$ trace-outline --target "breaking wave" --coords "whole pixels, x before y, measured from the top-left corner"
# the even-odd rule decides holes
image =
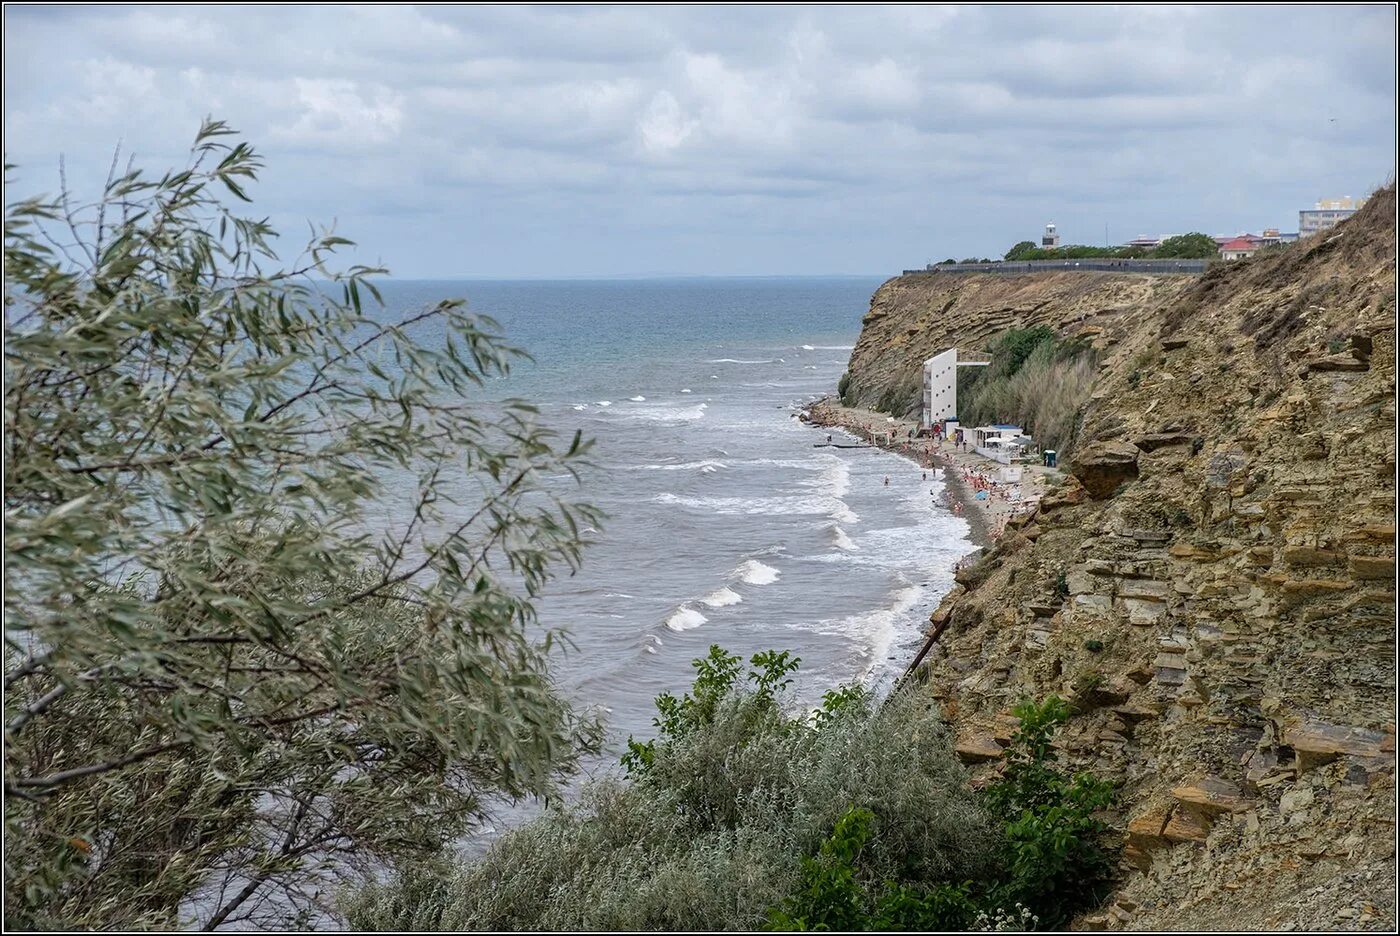
[[[753,585],[765,585],[775,583],[780,576],[779,571],[754,559],[748,559],[736,569],[734,574],[743,582]]]
[[[740,603],[744,600],[739,594],[728,587],[725,587],[700,600],[702,604],[712,608],[720,608]]]
[[[699,627],[708,620],[703,614],[682,604],[665,622],[665,626],[674,631],[679,632]]]

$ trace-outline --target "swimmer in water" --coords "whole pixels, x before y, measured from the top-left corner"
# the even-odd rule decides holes
[[[887,475],[884,479],[884,485],[887,486],[889,485],[889,480],[890,480],[888,476]]]

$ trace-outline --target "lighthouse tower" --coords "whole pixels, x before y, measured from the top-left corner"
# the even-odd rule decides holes
[[[1055,223],[1051,222],[1045,225],[1045,231],[1042,237],[1041,246],[1044,249],[1056,249],[1059,245],[1059,237]]]

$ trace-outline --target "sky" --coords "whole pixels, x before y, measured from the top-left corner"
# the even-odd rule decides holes
[[[495,6],[5,6],[4,145],[11,171],[6,199],[57,190],[60,153],[77,194],[99,191],[117,143],[149,172],[181,165],[201,118],[211,114],[237,128],[265,159],[250,213],[269,217],[293,256],[311,221],[358,242],[354,258],[407,278],[886,274],[949,257],[998,256],[1054,221],[1065,243],[1119,243],[1140,234],[1297,230],[1297,211],[1324,197],[1361,196],[1394,177],[1396,161],[1396,12],[1385,6],[1124,7],[960,6],[673,7]]]

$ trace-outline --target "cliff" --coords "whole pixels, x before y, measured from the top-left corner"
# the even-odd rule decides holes
[[[907,274],[884,283],[874,296],[848,367],[849,381],[844,398],[848,404],[878,409],[900,416],[913,416],[921,405],[921,369],[925,359],[953,345],[968,350],[982,348],[999,333],[1046,324],[1067,337],[1082,336],[1104,349],[1133,326],[1147,309],[1187,288],[1194,277],[1137,274],[1054,272],[1022,275]]]
[[[913,275],[893,279],[877,291],[851,359],[847,400],[916,408],[920,361],[950,344],[975,348],[1005,329],[1040,323],[1091,338],[1103,350],[1068,480],[969,570],[932,618],[947,627],[918,676],[957,728],[960,754],[982,774],[995,773],[1014,724],[1008,709],[1021,698],[1059,692],[1078,712],[1058,741],[1066,761],[1121,781],[1125,868],[1120,894],[1082,924],[1094,928],[1393,928],[1395,676],[1395,193],[1392,185],[1335,231],[1192,278],[1063,273],[1020,277]]]

